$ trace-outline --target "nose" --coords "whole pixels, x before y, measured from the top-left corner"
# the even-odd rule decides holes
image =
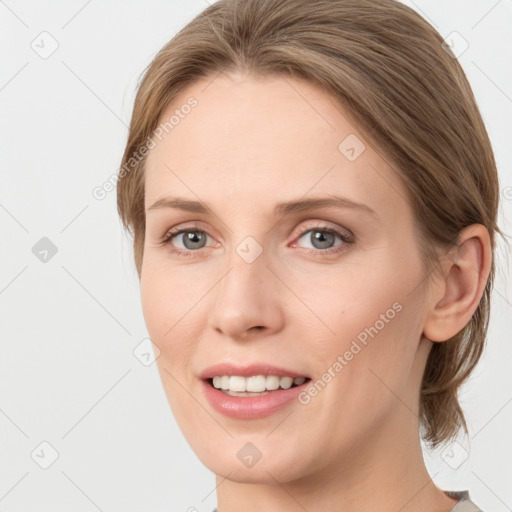
[[[267,267],[267,260],[263,253],[254,261],[249,263],[235,253],[231,259],[229,269],[214,290],[214,306],[211,313],[210,324],[217,332],[232,339],[239,340],[276,333],[283,328],[284,314],[281,301],[285,291],[282,284],[272,271]]]

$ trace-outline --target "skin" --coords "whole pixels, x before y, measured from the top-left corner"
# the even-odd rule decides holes
[[[169,104],[161,120],[165,120],[192,95],[199,104],[148,153],[145,184],[146,232],[141,278],[142,309],[150,337],[161,351],[157,364],[167,397],[180,429],[203,464],[217,475],[217,496],[219,512],[266,510],[288,512],[308,510],[406,512],[450,510],[456,503],[433,484],[424,465],[419,438],[418,401],[421,380],[432,341],[442,342],[464,328],[479,303],[489,271],[491,258],[488,232],[482,225],[472,225],[461,232],[460,243],[441,259],[441,272],[427,276],[415,237],[417,230],[405,188],[395,170],[373,149],[331,97],[315,85],[288,78],[225,73],[193,83]],[[374,324],[397,302],[402,308],[307,405],[295,401],[268,417],[252,420],[228,418],[212,409],[201,391],[199,373],[213,364],[265,362],[289,368],[318,380],[363,330]],[[351,208],[326,207],[277,216],[272,212],[277,202],[332,195],[342,196],[372,208],[374,214]],[[171,196],[206,203],[214,214],[200,214],[172,208],[148,209],[158,200]],[[367,148],[352,162],[337,147],[349,134],[355,134]],[[174,228],[206,231],[206,242],[185,245],[183,234],[162,243],[165,235]],[[250,235],[262,249],[260,256],[248,264],[235,250]],[[250,469],[240,462],[236,453],[250,441],[263,455]],[[325,226],[353,236],[351,244],[332,236],[322,246],[310,237]],[[171,252],[172,248],[188,253],[189,257]]]

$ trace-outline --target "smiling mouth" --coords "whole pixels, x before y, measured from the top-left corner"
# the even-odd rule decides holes
[[[210,386],[227,395],[239,397],[246,397],[263,396],[267,394],[297,387],[308,383],[311,379],[308,377],[300,377],[296,378],[271,375],[265,376],[259,375],[247,378],[239,376],[218,376],[206,379],[206,381]]]

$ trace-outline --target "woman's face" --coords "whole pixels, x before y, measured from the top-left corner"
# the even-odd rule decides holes
[[[292,79],[219,74],[188,86],[166,110],[160,121],[164,124],[174,113],[173,127],[158,130],[147,159],[145,188],[146,232],[141,278],[143,312],[150,337],[160,351],[157,363],[167,397],[180,429],[202,462],[212,471],[236,481],[261,482],[288,481],[363,464],[379,455],[386,456],[408,437],[417,440],[417,410],[420,382],[431,342],[421,337],[429,301],[407,193],[396,172],[369,144],[324,91],[313,85]],[[262,397],[228,395],[202,378],[217,375],[216,386],[290,384],[280,376],[311,378],[295,389],[269,391]],[[257,379],[219,378],[244,375],[244,368]],[[239,368],[209,369],[224,363]]]

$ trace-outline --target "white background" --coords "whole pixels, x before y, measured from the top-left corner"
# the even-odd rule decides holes
[[[133,263],[130,242],[123,233],[117,216],[115,190],[100,202],[91,192],[116,172],[122,155],[138,77],[162,45],[207,5],[206,0],[87,1],[83,0],[45,2],[4,0],[0,2],[0,100],[2,110],[0,128],[0,227],[1,231],[0,294],[1,322],[0,361],[0,511],[187,511],[190,507],[210,512],[215,505],[215,476],[201,464],[184,439],[171,414],[154,364],[146,367],[134,357],[133,349],[147,336],[140,307],[138,282]],[[512,397],[511,290],[506,251],[501,248],[488,347],[481,365],[462,393],[471,433],[445,453],[425,453],[434,481],[443,489],[469,489],[473,499],[486,511],[503,512],[512,508]],[[418,0],[406,3],[420,12],[445,37],[456,30],[470,45],[459,58],[471,83],[494,146],[501,180],[500,226],[511,234],[512,186],[510,143],[512,132],[512,0],[437,1]],[[44,264],[32,252],[33,246],[45,236],[57,247],[57,253]],[[30,45],[51,48],[53,38],[58,44],[57,51],[43,60]],[[52,451],[43,440],[59,453],[56,461],[46,470],[38,465],[50,462]]]

